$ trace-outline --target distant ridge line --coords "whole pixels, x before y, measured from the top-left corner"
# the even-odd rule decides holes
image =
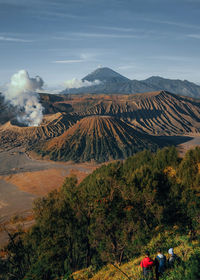
[[[141,93],[153,91],[162,91],[162,90],[174,93],[179,95],[192,97],[195,98],[200,98],[200,86],[192,82],[185,80],[173,79],[169,79],[163,78],[159,76],[153,76],[148,78],[144,80],[137,80],[135,79],[131,80],[126,77],[107,67],[98,68],[91,73],[85,76],[81,81],[88,81],[92,82],[97,80],[101,82],[97,85],[94,85],[86,87],[75,88],[67,89],[61,92],[63,94],[69,93],[76,94],[80,93],[84,94],[89,93],[97,94],[101,93],[110,94],[128,94]]]

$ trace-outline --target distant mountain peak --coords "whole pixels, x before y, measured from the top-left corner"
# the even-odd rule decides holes
[[[116,82],[118,81],[122,82],[123,81],[125,82],[130,81],[130,80],[122,75],[107,67],[98,67],[98,68],[88,75],[83,78],[82,80],[93,81],[98,80],[103,82],[104,81],[109,82],[107,81],[112,81]]]
[[[160,80],[164,80],[166,79],[162,77],[158,75],[159,76],[152,76],[148,78],[145,80],[142,81],[155,81]]]
[[[86,93],[99,94],[97,93],[114,94],[130,94],[150,92],[156,91],[160,91],[164,90],[175,94],[197,98],[200,98],[200,85],[190,82],[186,80],[174,79],[164,78],[158,75],[156,76],[152,76],[144,80],[131,80],[126,77],[107,67],[99,66],[97,69],[83,78],[82,81],[89,81],[88,86],[83,86],[85,87],[67,89],[62,92],[62,94],[68,93],[70,92],[71,94],[78,93],[82,94]],[[95,83],[94,81],[100,81],[99,83]]]
[[[165,78],[158,76],[153,76],[141,82],[145,83],[147,86],[151,86],[155,90],[163,90],[177,94],[191,97],[196,97],[196,98],[200,97],[200,86],[194,83],[187,81],[188,80],[172,79]]]

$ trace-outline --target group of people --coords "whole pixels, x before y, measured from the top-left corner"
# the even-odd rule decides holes
[[[174,264],[178,259],[177,255],[175,254],[173,248],[171,248],[168,250],[169,256],[168,260],[164,254],[163,254],[161,249],[158,249],[156,258],[153,261],[151,257],[150,259],[150,255],[149,251],[146,251],[145,254],[145,258],[141,261],[140,266],[141,266],[143,271],[143,275],[144,279],[152,280],[154,276],[153,275],[153,268],[155,268],[155,272],[156,280],[159,280],[160,277],[164,272],[166,268],[171,268],[175,265]]]

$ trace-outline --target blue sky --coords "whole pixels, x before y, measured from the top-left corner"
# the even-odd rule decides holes
[[[38,75],[42,77],[48,86],[57,86],[74,77],[80,79],[101,65],[105,67],[109,67],[131,79],[143,79],[155,75],[171,78],[185,79],[195,82],[200,82],[199,70],[200,60],[200,0],[0,0],[0,85],[9,81],[10,77],[20,69],[24,69],[28,71],[31,77]]]

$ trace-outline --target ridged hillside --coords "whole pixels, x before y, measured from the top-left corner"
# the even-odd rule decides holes
[[[153,138],[153,137],[143,135],[134,130],[131,126],[120,120],[109,116],[92,116],[90,117],[85,117],[70,128],[62,135],[49,141],[39,148],[40,152],[43,156],[48,154],[52,160],[61,160],[86,161],[95,160],[99,162],[115,159],[124,158],[144,149],[148,149],[155,150],[158,146]]]
[[[136,130],[154,135],[180,135],[200,132],[200,101],[195,99],[180,96],[164,91],[160,91],[156,92],[151,92],[142,94],[132,95],[73,95],[67,100],[64,101],[73,107],[73,114],[76,114],[80,116],[97,115],[105,115],[116,116],[134,126]]]
[[[48,115],[44,117],[43,122],[40,126],[36,127],[25,127],[21,126],[15,121],[10,121],[6,123],[0,127],[0,138],[1,148],[10,148],[18,146],[23,146],[29,148],[41,140],[46,140],[60,135],[77,121],[77,116],[74,116],[66,114],[56,113],[58,114]]]
[[[104,161],[112,159],[124,158],[131,155],[135,152],[149,147],[154,150],[157,145],[153,136],[179,136],[200,134],[200,101],[192,98],[183,97],[164,91],[159,91],[142,94],[130,95],[103,95],[105,94],[93,95],[90,94],[84,95],[51,96],[43,94],[42,101],[46,112],[56,112],[60,107],[67,112],[44,115],[43,121],[41,125],[37,127],[22,127],[12,119],[8,122],[0,126],[0,147],[9,149],[18,146],[23,146],[29,149],[35,149],[43,155],[48,155],[51,159],[60,160],[89,161],[93,159],[99,161]],[[156,142],[160,146],[168,144],[165,139],[161,145],[156,138]],[[45,143],[46,139],[50,142]]]
[[[125,111],[121,116],[122,118],[128,120],[139,130],[150,134],[157,135],[177,135],[195,133],[200,133],[200,101],[192,99],[175,95],[164,91],[160,92],[150,93],[142,95],[137,95],[132,98],[130,108],[127,113]]]

